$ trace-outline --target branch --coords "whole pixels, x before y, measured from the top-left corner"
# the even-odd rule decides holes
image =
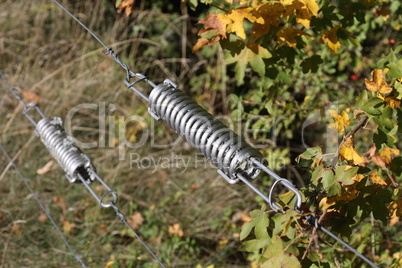
[[[348,138],[354,135],[366,124],[368,120],[368,116],[363,116],[352,129],[344,136],[342,141],[338,147],[337,151],[333,159],[332,160],[331,166],[335,166],[337,159],[338,161],[339,155],[339,151],[342,146]]]

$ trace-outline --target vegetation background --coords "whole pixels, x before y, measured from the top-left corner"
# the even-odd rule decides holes
[[[110,46],[133,71],[144,73],[157,84],[168,78],[214,115],[226,115],[243,123],[248,122],[255,143],[261,146],[270,167],[302,188],[310,211],[326,219],[327,226],[383,267],[401,265],[401,225],[399,219],[402,207],[400,195],[401,158],[398,150],[382,156],[383,150],[401,148],[399,132],[402,66],[399,54],[402,37],[402,8],[399,1],[300,1],[291,14],[275,4],[291,5],[292,1],[152,1],[138,0],[118,14],[115,1],[60,1]],[[119,195],[119,206],[131,224],[168,267],[275,267],[275,261],[287,261],[289,267],[362,267],[360,260],[326,238],[322,238],[320,250],[314,249],[310,236],[315,236],[313,228],[298,229],[301,219],[294,215],[285,220],[270,213],[249,212],[261,207],[263,201],[241,185],[229,185],[208,165],[195,165],[184,171],[183,167],[140,169],[130,166],[130,152],[148,159],[166,158],[173,164],[175,155],[194,162],[197,154],[184,141],[171,148],[155,148],[150,142],[137,149],[127,149],[124,160],[119,160],[120,152],[119,126],[113,132],[108,120],[105,132],[99,125],[100,106],[105,105],[107,118],[126,118],[134,113],[144,117],[146,123],[125,125],[125,139],[136,143],[146,127],[155,126],[155,140],[164,145],[176,139],[176,134],[159,123],[152,122],[143,101],[123,85],[125,73],[105,52],[96,41],[51,1],[20,1],[2,0],[0,4],[0,69],[8,78],[12,86],[19,88],[26,100],[38,103],[46,115],[65,118],[72,108],[85,103],[97,104],[96,109],[84,109],[77,112],[71,124],[74,137],[83,142],[98,142],[101,136],[108,140],[107,146],[85,149],[102,177]],[[110,210],[100,208],[84,188],[69,183],[35,134],[3,82],[0,96],[0,129],[1,141],[63,230],[72,246],[90,267],[157,267],[149,255]],[[0,155],[0,267],[79,267],[2,154]],[[349,144],[350,155],[338,151],[326,156],[328,126],[335,122],[337,131],[332,144]],[[392,91],[368,90],[370,84],[384,81]],[[266,192],[272,182],[268,177],[261,177],[255,183]],[[209,13],[221,19],[218,27],[207,19]],[[256,24],[266,25],[260,37],[254,35]],[[378,81],[370,75],[375,67],[387,74],[386,78],[377,72]],[[281,259],[275,260],[265,252],[277,252]],[[260,224],[246,225],[252,218],[259,219]],[[268,10],[280,15],[267,20]],[[255,226],[262,226],[265,231],[261,238]],[[274,240],[284,248],[271,249]],[[290,200],[284,195],[280,199],[284,206]],[[318,117],[305,129],[303,123]],[[285,225],[297,231],[289,235]],[[314,2],[319,2],[319,9],[311,8]],[[305,143],[312,146],[306,153]],[[241,27],[232,25],[241,20]],[[353,170],[346,172],[346,165]]]

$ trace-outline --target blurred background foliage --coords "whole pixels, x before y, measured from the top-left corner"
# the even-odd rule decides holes
[[[351,117],[356,107],[356,97],[366,90],[364,78],[371,79],[371,70],[388,68],[390,63],[400,64],[398,47],[402,40],[402,6],[400,1],[317,1],[319,10],[310,9],[309,24],[296,13],[280,17],[259,37],[253,36],[253,21],[243,20],[244,36],[231,28],[213,44],[194,48],[202,37],[213,41],[220,32],[213,31],[198,35],[206,25],[198,22],[207,19],[207,14],[229,14],[231,10],[248,7],[256,10],[271,1],[161,1],[130,0],[131,10],[115,11],[122,1],[60,1],[74,14],[99,36],[133,71],[142,73],[158,84],[168,77],[209,112],[222,118],[263,152],[271,168],[301,187],[305,187],[306,196],[317,196],[317,190],[325,193],[309,205],[314,208],[336,184],[321,189],[322,173],[315,172],[320,155],[335,149],[326,147],[341,142],[341,135],[328,143],[328,124],[334,123],[327,110],[346,111]],[[119,194],[119,205],[143,238],[168,266],[173,267],[251,267],[255,267],[261,256],[260,249],[251,254],[238,250],[243,243],[239,240],[242,225],[251,220],[249,213],[264,202],[241,185],[227,185],[206,162],[183,141],[174,146],[164,146],[178,139],[175,133],[149,117],[144,103],[123,85],[125,73],[102,49],[96,41],[50,1],[20,1],[2,0],[0,4],[0,69],[8,78],[11,84],[24,92],[27,100],[37,100],[46,115],[66,118],[72,108],[87,103],[94,104],[94,108],[78,110],[70,124],[73,137],[82,142],[98,142],[97,146],[84,150],[91,158],[99,173]],[[81,187],[69,184],[56,164],[45,174],[41,175],[36,171],[51,161],[51,157],[33,133],[32,128],[3,83],[0,110],[1,140],[52,213],[76,250],[91,267],[157,267],[140,245],[120,223],[112,211],[101,209]],[[17,177],[14,171],[8,167],[4,156],[0,156],[1,165],[0,184],[0,267],[79,267]],[[359,249],[385,266],[400,265],[401,231],[399,222],[389,226],[386,220],[356,215],[363,221],[355,226],[351,222],[342,236],[353,230],[353,245],[364,245]],[[319,252],[313,251],[302,265],[329,265],[338,262],[338,267],[354,267],[363,265],[345,252],[328,247]],[[362,156],[372,142],[376,126],[366,129],[355,135],[354,144]],[[141,148],[124,150],[124,160],[119,160],[123,138],[135,143],[151,127],[153,131],[152,139]],[[143,169],[129,161],[138,154],[144,163],[154,167],[152,160],[168,158],[169,168]],[[244,61],[239,52],[265,48],[256,63]],[[143,116],[144,122],[124,125],[124,118],[134,114]],[[261,177],[255,183],[266,190],[273,183],[268,177]],[[175,160],[176,155],[193,163],[187,170]],[[395,148],[401,148],[398,131],[393,134]],[[298,168],[295,158],[302,153],[305,158]],[[280,34],[282,29],[292,29],[292,35]],[[388,83],[396,83],[397,77],[388,77]],[[311,186],[312,172],[316,175],[315,185]],[[100,126],[100,117],[105,119],[104,130]],[[106,141],[105,146],[98,146],[102,139]],[[285,221],[277,215],[274,221]],[[322,170],[331,168],[323,163]],[[313,261],[324,258],[325,262]],[[122,127],[126,136],[121,136]]]

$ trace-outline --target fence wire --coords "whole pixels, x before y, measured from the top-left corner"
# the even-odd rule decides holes
[[[147,244],[128,223],[124,214],[120,212],[119,208],[115,205],[117,201],[117,193],[108,186],[96,172],[90,160],[74,143],[73,139],[66,135],[65,131],[62,127],[61,119],[56,117],[52,118],[46,117],[40,108],[34,103],[25,103],[14,87],[13,89],[1,71],[0,76],[5,82],[9,90],[24,108],[23,113],[35,127],[35,132],[65,172],[66,178],[71,182],[82,184],[98,202],[102,208],[112,208],[120,219],[129,229],[151,255],[160,265],[161,267],[166,268],[160,260],[154,253]],[[2,150],[9,161],[17,171],[19,175],[34,196],[40,206],[52,222],[54,226],[78,262],[85,266],[81,259],[77,256],[39,199],[35,194],[11,158],[0,144]],[[90,185],[94,181],[99,182],[106,190],[101,197],[92,189]],[[37,121],[29,114],[32,110],[36,111],[42,119]],[[109,202],[104,201],[109,198]]]
[[[57,0],[51,0],[57,5],[73,19],[77,22],[99,42],[106,50],[106,55],[110,55],[124,70],[126,74],[124,81],[127,87],[131,89],[135,92],[142,98],[150,104],[150,114],[159,120],[160,115],[166,115],[167,112],[162,112],[158,115],[151,109],[152,101],[150,101],[150,97],[145,94],[134,86],[138,83],[143,82],[147,83],[155,90],[165,90],[175,91],[176,89],[175,84],[167,79],[163,85],[165,87],[161,89],[161,85],[156,85],[144,75],[142,74],[131,71],[126,64],[122,62],[112,49],[106,45],[83,23],[79,20],[62,5]],[[236,174],[228,174],[224,172],[219,172],[229,183],[235,183],[240,180],[247,186],[264,199],[272,208],[278,212],[285,213],[277,204],[272,201],[272,196],[273,188],[279,183],[286,187],[294,193],[296,197],[296,201],[294,209],[300,213],[304,213],[301,210],[301,195],[298,189],[293,186],[290,181],[281,178],[263,164],[263,162],[254,157],[247,160],[254,166],[265,172],[276,180],[272,187],[268,197],[256,188],[249,180],[253,178],[236,168],[234,172]],[[364,256],[351,246],[324,227],[319,224],[317,218],[310,215],[306,216],[307,221],[310,225],[327,234],[347,248],[372,267],[377,267],[374,263]],[[125,224],[129,226],[123,215],[119,211],[112,201],[112,203],[108,203]],[[87,187],[90,191],[90,186],[86,183],[84,179],[80,178],[85,187]],[[154,257],[164,267],[163,265],[152,252],[149,250]],[[98,200],[101,206],[103,197]],[[144,241],[144,246],[147,247]],[[232,180],[234,176],[236,179]],[[165,94],[163,91],[161,94]],[[166,122],[166,118],[163,120]],[[96,199],[95,194],[93,194]],[[140,241],[142,241],[138,236]]]

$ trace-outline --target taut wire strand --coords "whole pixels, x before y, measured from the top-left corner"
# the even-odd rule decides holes
[[[102,208],[112,207],[123,222],[129,228],[155,260],[164,268],[166,268],[149,247],[129,225],[125,217],[114,204],[117,202],[117,193],[108,186],[100,177],[96,172],[88,156],[83,153],[74,143],[73,139],[67,135],[63,127],[61,118],[56,117],[50,118],[46,117],[38,106],[32,103],[26,104],[19,95],[10,85],[6,77],[0,71],[0,75],[9,87],[9,89],[20,102],[25,107],[23,111],[24,115],[30,120],[35,127],[35,133],[40,137],[42,142],[64,170],[67,178],[70,182],[81,183],[85,186],[90,193],[98,202]],[[107,191],[100,197],[93,191],[89,184],[96,179]],[[33,108],[41,115],[42,119],[37,122],[27,113]],[[112,195],[114,199],[107,204],[103,201],[107,195]],[[16,168],[10,157],[6,153],[2,146],[1,148],[10,162]],[[42,208],[45,209],[39,199],[36,199]],[[33,194],[32,189],[30,189]],[[45,211],[47,215],[49,214]]]
[[[85,268],[87,267],[83,261],[77,254],[68,242],[66,238],[63,234],[59,227],[57,225],[52,217],[42,202],[23,175],[19,169],[5,149],[0,142],[0,148],[17,173],[25,185],[29,190],[36,201],[47,217],[49,219],[59,235],[62,239],[75,259]]]
[[[256,193],[262,197],[277,211],[279,211],[278,206],[272,202],[272,190],[269,198],[248,181],[254,179],[258,174],[262,170],[277,180],[275,184],[280,183],[294,193],[296,197],[295,209],[300,213],[301,198],[301,194],[297,188],[293,186],[291,182],[282,178],[264,166],[258,155],[248,144],[238,140],[233,140],[234,131],[233,133],[223,127],[209,114],[184,94],[180,93],[176,85],[167,79],[161,84],[156,86],[143,75],[132,72],[117,56],[112,49],[108,48],[98,37],[62,5],[58,1],[53,0],[56,4],[75,20],[100,43],[115,60],[126,72],[125,84],[129,88],[136,92],[149,103],[148,112],[157,120],[161,120],[171,127],[191,144],[203,153],[205,157],[218,167],[219,174],[227,181],[232,184],[241,180]],[[134,87],[137,81],[145,81],[153,87],[149,97],[147,97]],[[374,267],[372,262],[360,254],[356,254],[363,260]],[[331,233],[331,236],[337,237],[326,229],[322,227],[320,229],[327,233]],[[134,77],[138,79],[134,83],[129,80]],[[348,243],[342,241],[343,246]],[[351,248],[350,244],[346,247]],[[353,252],[358,253],[355,249]]]

